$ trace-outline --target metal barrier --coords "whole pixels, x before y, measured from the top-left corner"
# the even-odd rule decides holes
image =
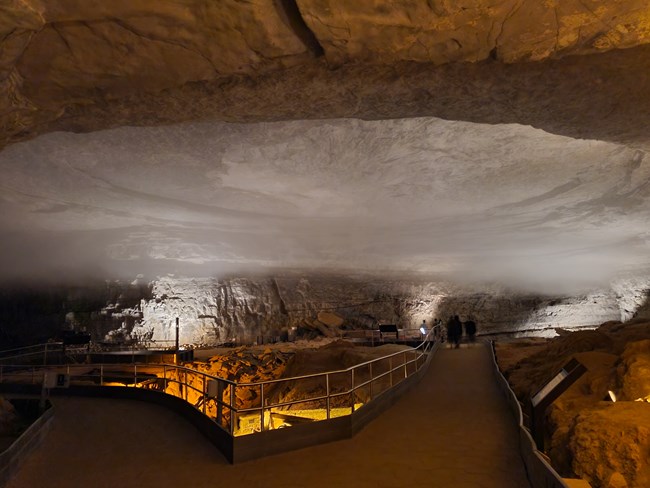
[[[62,348],[63,344],[62,342],[53,342],[49,343],[44,343],[35,345],[0,351],[0,363],[14,363],[18,360],[39,362],[41,364],[47,364],[48,353],[55,351],[59,352]]]
[[[570,488],[563,479],[546,460],[541,452],[538,450],[529,430],[524,426],[523,414],[518,399],[500,370],[497,363],[495,345],[494,341],[489,341],[492,356],[494,371],[498,386],[506,398],[513,415],[518,420],[519,442],[519,447],[525,465],[529,480],[534,488]]]
[[[0,383],[42,385],[43,389],[72,386],[78,387],[91,386],[97,387],[126,386],[156,390],[182,399],[207,416],[231,436],[241,436],[316,421],[351,415],[357,410],[419,371],[426,364],[427,356],[435,343],[429,339],[434,337],[432,329],[417,348],[401,351],[343,369],[293,377],[254,382],[237,382],[214,376],[198,370],[171,364],[70,364],[57,367],[0,364]],[[283,398],[283,394],[295,391],[297,386],[312,393],[300,398]]]

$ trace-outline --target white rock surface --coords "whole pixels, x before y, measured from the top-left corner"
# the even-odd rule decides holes
[[[430,325],[435,317],[445,320],[452,314],[459,314],[462,321],[472,316],[478,324],[480,334],[555,335],[554,328],[570,329],[595,327],[604,322],[622,320],[640,308],[628,309],[637,297],[644,296],[646,308],[650,294],[650,282],[618,280],[615,288],[594,290],[578,295],[543,296],[529,294],[525,295],[493,285],[472,288],[455,286],[449,283],[384,279],[366,275],[354,277],[335,276],[284,276],[273,278],[204,279],[164,277],[153,282],[153,299],[141,301],[142,317],[141,326],[154,331],[154,341],[173,341],[175,337],[175,317],[180,318],[180,343],[211,343],[237,340],[246,342],[267,341],[289,336],[291,328],[310,327],[315,320],[334,313],[343,319],[341,325],[345,328],[375,327],[378,322],[398,324],[402,328],[417,329],[424,319]]]
[[[650,160],[645,152],[611,143],[573,139],[518,125],[489,125],[421,118],[366,122],[351,119],[250,124],[198,123],[172,127],[119,129],[83,135],[53,134],[9,147],[0,154],[3,193],[0,198],[0,230],[4,233],[1,276],[46,275],[75,267],[99,267],[118,273],[179,271],[186,276],[212,276],[247,268],[314,268],[425,273],[461,282],[498,281],[519,289],[556,294],[608,285],[618,272],[634,270],[642,278],[649,266],[648,235]]]

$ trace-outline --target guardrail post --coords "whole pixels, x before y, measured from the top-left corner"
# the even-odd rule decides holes
[[[393,373],[392,360],[392,356],[390,356],[389,359],[389,382],[391,389],[393,385]]]
[[[47,359],[48,345],[49,344],[45,343],[44,350],[44,366],[48,365],[47,364]]]
[[[355,375],[354,374],[355,368],[351,369],[351,413],[354,413],[355,409],[355,394],[354,379]]]
[[[329,373],[327,373],[326,376],[326,396],[327,394],[326,403],[326,417],[329,421],[330,417],[330,390]]]
[[[136,387],[137,385],[137,366],[138,365],[134,364],[134,382],[133,386]]]
[[[404,375],[405,380],[408,376],[407,367],[407,361],[406,350],[403,354]]]
[[[103,386],[103,378],[104,374],[103,371],[104,367],[102,363],[100,366],[100,386]]]
[[[260,431],[263,432],[264,430],[264,383],[260,383],[260,395],[261,415],[261,426]]]
[[[217,389],[216,406],[217,410],[216,417],[217,422],[220,426],[222,425],[223,401],[223,383],[221,380],[217,380]]]
[[[207,375],[203,374],[203,414],[206,414],[207,392],[207,385],[206,376]]]
[[[234,410],[235,402],[235,387],[233,383],[231,383],[230,386],[230,432],[234,437],[235,417],[235,408]]]
[[[374,399],[373,398],[373,366],[372,368],[373,362],[369,363],[369,371],[370,381],[369,385],[370,393],[370,400]]]
[[[167,388],[167,371],[166,364],[164,364],[163,367],[163,384],[164,388],[163,391],[166,392]]]

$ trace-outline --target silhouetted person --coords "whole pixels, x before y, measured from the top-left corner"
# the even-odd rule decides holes
[[[462,328],[462,323],[460,320],[458,315],[453,316],[454,341],[455,348],[459,348],[460,347],[460,343],[462,336],[463,331]]]
[[[453,316],[450,316],[446,324],[447,340],[450,345],[454,344],[455,342],[455,333],[454,320]]]
[[[458,348],[462,335],[462,324],[459,319],[458,315],[450,316],[450,317],[447,323],[447,334],[448,342],[455,347]]]
[[[469,320],[464,323],[465,330],[465,334],[466,334],[470,343],[473,343],[475,340],[476,328],[476,324],[472,318],[470,316]]]

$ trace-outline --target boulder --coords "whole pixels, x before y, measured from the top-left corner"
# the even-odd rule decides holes
[[[335,313],[331,312],[318,312],[318,321],[330,327],[339,327],[343,325],[344,321],[343,317],[342,317]]]
[[[577,417],[570,436],[569,447],[573,457],[572,467],[575,473],[589,481],[594,488],[617,487],[641,487],[650,486],[650,466],[648,456],[650,449],[650,405],[638,402],[618,402],[614,403],[604,403],[595,408],[583,412]]]
[[[637,400],[650,401],[650,340],[643,340],[629,343],[625,348],[621,358],[621,362],[618,368],[618,374],[620,383],[619,398],[622,400],[628,400],[632,401]]]

